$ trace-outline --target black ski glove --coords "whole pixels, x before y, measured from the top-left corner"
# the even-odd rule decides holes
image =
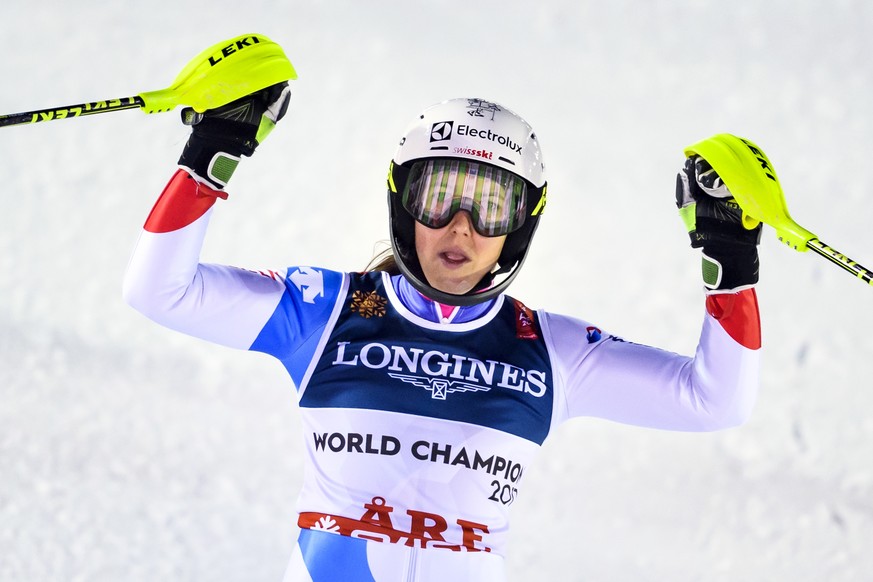
[[[692,248],[703,248],[702,266],[704,286],[712,292],[730,292],[749,287],[758,282],[759,267],[757,247],[761,236],[761,224],[749,231],[742,225],[742,211],[724,183],[708,162],[700,156],[694,156],[685,160],[684,168],[678,172],[676,186],[676,202],[690,236]]]
[[[282,82],[246,96],[218,108],[199,113],[190,108],[182,110],[182,123],[192,126],[192,132],[178,163],[217,190],[224,188],[235,170],[242,156],[251,156],[258,146],[286,113],[290,97],[290,89],[287,82]]]

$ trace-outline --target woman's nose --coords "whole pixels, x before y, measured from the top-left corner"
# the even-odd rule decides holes
[[[452,218],[448,226],[454,231],[462,233],[468,233],[472,231],[472,217],[468,210],[458,210]]]

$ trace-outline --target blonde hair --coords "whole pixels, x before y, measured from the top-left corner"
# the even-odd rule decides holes
[[[375,254],[365,268],[365,272],[376,271],[386,272],[390,275],[399,275],[400,271],[392,249],[389,245],[387,248]]]

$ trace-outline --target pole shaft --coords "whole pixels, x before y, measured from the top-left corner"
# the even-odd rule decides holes
[[[30,124],[59,119],[91,115],[121,110],[139,108],[145,104],[140,96],[133,96],[59,107],[25,112],[5,115],[0,115],[0,127],[25,124]]]
[[[807,247],[822,256],[871,285],[873,285],[873,271],[870,270],[819,240],[814,238],[807,242]]]

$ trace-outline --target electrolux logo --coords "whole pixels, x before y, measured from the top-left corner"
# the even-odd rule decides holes
[[[515,142],[509,137],[492,132],[490,129],[485,130],[479,129],[463,124],[459,126],[457,133],[460,136],[469,136],[490,141],[506,147],[512,151],[520,155],[522,154],[522,145]]]
[[[451,139],[453,130],[453,121],[443,121],[441,122],[437,122],[432,125],[430,137],[430,142],[445,141]]]

